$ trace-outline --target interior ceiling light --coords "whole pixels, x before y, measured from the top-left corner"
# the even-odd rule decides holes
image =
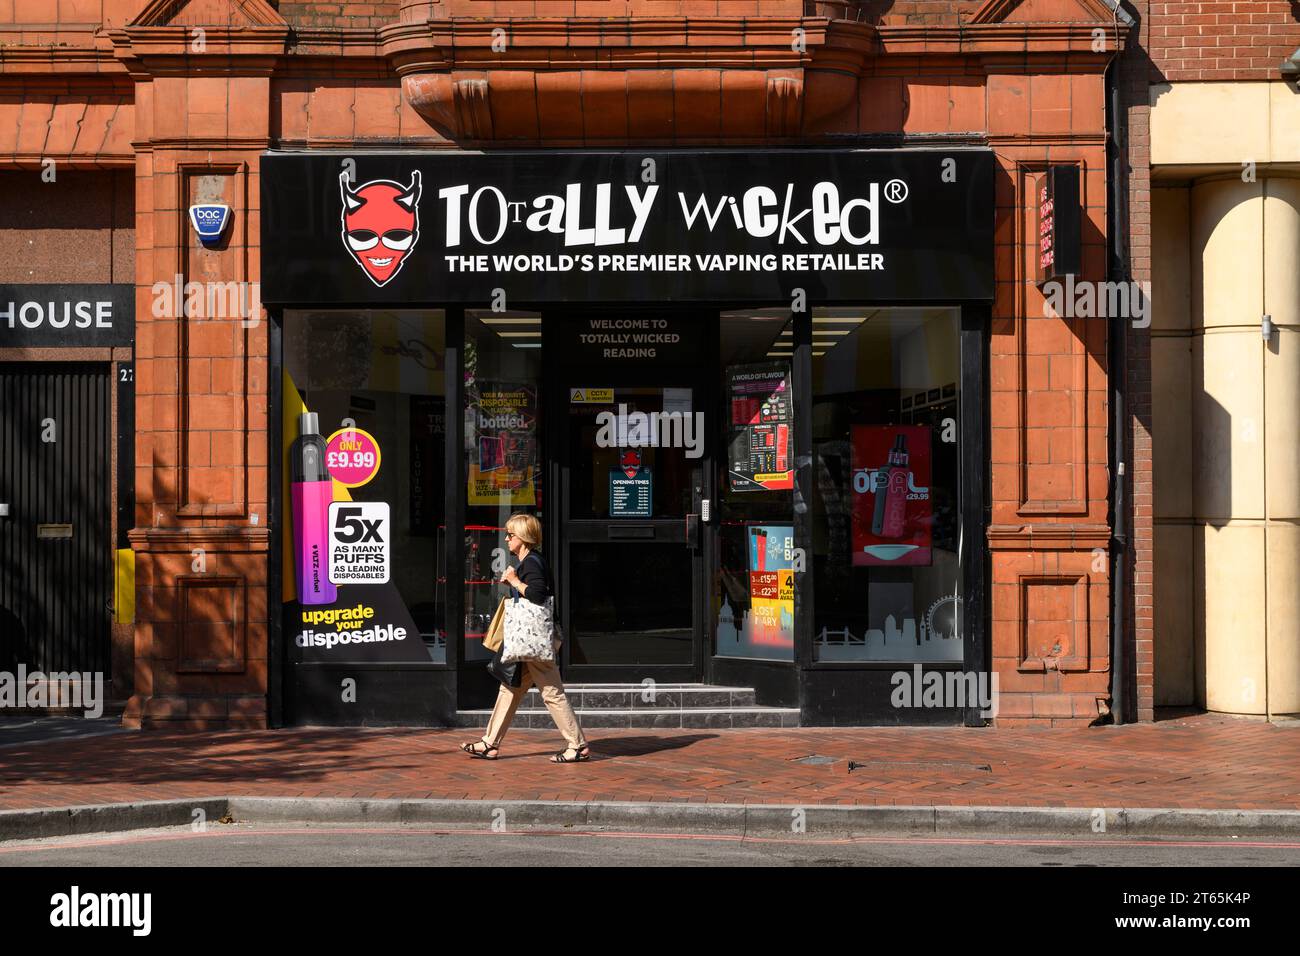
[[[541,325],[541,317],[533,317],[521,318],[511,317],[507,318],[495,317],[493,318],[483,318],[479,320],[484,324],[489,326],[500,325]]]
[[[816,337],[831,336],[847,336],[854,330],[850,329],[833,329],[817,328],[813,334]],[[777,337],[782,338],[787,338],[792,337],[792,332],[784,331]]]
[[[514,348],[536,348],[540,349],[543,345],[539,342],[516,342],[512,344]]]
[[[497,331],[498,337],[509,338],[530,337],[539,338],[543,335],[541,331]]]

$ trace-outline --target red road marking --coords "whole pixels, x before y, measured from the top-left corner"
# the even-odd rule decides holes
[[[1233,840],[1178,840],[1164,841],[1115,838],[1096,841],[1000,838],[920,837],[785,838],[729,834],[660,833],[629,831],[545,830],[522,830],[500,831],[477,829],[462,830],[395,827],[391,828],[322,826],[311,828],[279,828],[272,830],[243,830],[229,829],[137,836],[116,834],[74,843],[44,843],[0,848],[0,853],[39,852],[137,843],[160,842],[217,837],[252,836],[264,837],[332,834],[367,835],[409,835],[513,837],[575,837],[678,841],[755,843],[828,846],[917,844],[947,846],[969,845],[1074,847],[1097,846],[1201,848],[1251,848],[1300,850],[1300,843]]]

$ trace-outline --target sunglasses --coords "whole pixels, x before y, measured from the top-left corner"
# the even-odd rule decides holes
[[[350,247],[357,251],[366,251],[373,248],[382,241],[386,248],[396,251],[407,251],[414,242],[414,233],[409,230],[394,229],[388,231],[381,236],[370,230],[352,230],[347,232],[347,240]]]

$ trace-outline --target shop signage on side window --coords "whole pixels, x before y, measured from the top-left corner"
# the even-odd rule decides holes
[[[640,449],[620,449],[620,464],[609,471],[609,513],[611,518],[652,518],[653,498],[653,482],[651,468],[643,463]]]
[[[1071,165],[1050,167],[1045,173],[1039,187],[1037,212],[1038,232],[1037,284],[1041,285],[1080,273],[1081,265],[1081,221],[1079,167]]]

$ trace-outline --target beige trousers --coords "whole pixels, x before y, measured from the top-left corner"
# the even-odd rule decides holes
[[[522,663],[524,671],[519,688],[511,688],[502,683],[483,740],[491,746],[498,747],[510,726],[519,704],[531,686],[538,685],[544,703],[570,749],[576,749],[587,743],[576,716],[565,694],[558,666],[554,662],[546,663],[527,661]]]

